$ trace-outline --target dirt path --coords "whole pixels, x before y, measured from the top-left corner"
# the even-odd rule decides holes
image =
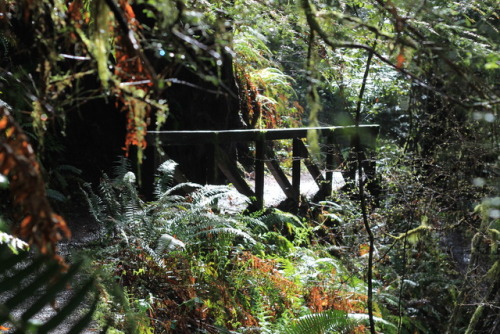
[[[90,242],[96,239],[97,235],[95,225],[87,214],[83,213],[81,216],[67,219],[69,227],[72,231],[74,237],[69,241],[65,241],[60,244],[60,252],[67,261],[71,261],[69,254],[74,250],[80,249]],[[66,290],[62,291],[56,295],[53,305],[47,305],[29,319],[32,323],[39,324],[45,323],[57,314],[57,309],[63,307],[71,298],[75,289],[69,286]],[[45,285],[42,285],[32,296],[24,301],[14,309],[10,311],[14,319],[20,319],[24,312],[39,298],[45,293]],[[61,325],[48,332],[51,334],[64,334],[69,332],[73,324],[77,322],[84,313],[85,308],[79,308],[74,311]],[[37,277],[33,274],[32,277],[26,279],[19,283],[18,291],[22,291],[23,287],[28,285]],[[88,328],[81,333],[87,334],[96,333],[97,330],[95,325],[91,323]],[[13,291],[0,294],[0,302],[6,301],[13,295]],[[10,324],[0,324],[7,328],[11,328]],[[14,330],[8,330],[0,333],[12,333]],[[75,285],[77,285],[79,280],[77,275]]]
[[[264,205],[268,207],[274,207],[286,199],[286,196],[277,182],[269,172],[265,177],[264,186]],[[313,197],[318,192],[319,188],[311,175],[307,171],[301,172],[301,178],[300,191],[302,195],[309,199]],[[333,177],[333,190],[340,189],[345,183],[341,173],[339,172],[334,172]],[[254,187],[254,181],[249,180],[250,185]],[[291,181],[290,176],[289,179]]]

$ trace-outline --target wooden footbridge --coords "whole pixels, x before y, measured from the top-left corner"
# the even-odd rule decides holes
[[[357,126],[309,127],[304,128],[223,130],[213,131],[208,130],[186,131],[149,131],[148,140],[152,145],[170,146],[189,145],[204,145],[209,162],[206,167],[208,184],[220,170],[239,192],[255,200],[255,205],[259,210],[264,204],[264,174],[266,165],[287,197],[299,204],[300,190],[301,161],[303,161],[309,172],[319,187],[318,197],[323,198],[332,192],[333,171],[341,164],[345,169],[344,176],[350,178],[354,177],[355,155],[349,154],[347,158],[343,158],[341,150],[352,147],[358,139],[364,156],[362,165],[366,178],[373,178],[375,174],[375,162],[371,157],[379,129],[379,125],[362,125]],[[236,163],[221,146],[239,142],[255,142],[255,186],[253,190],[245,180]],[[292,180],[290,181],[283,171],[270,144],[276,140],[292,140],[293,144]],[[315,131],[322,139],[326,173],[324,175],[312,158],[304,141],[307,137],[309,131]]]

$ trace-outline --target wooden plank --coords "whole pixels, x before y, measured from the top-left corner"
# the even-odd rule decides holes
[[[253,197],[256,195],[249,186],[241,175],[238,169],[235,164],[231,161],[226,153],[217,145],[215,149],[216,153],[216,158],[217,164],[219,168],[230,182],[233,184],[238,191],[248,197]]]
[[[175,145],[188,145],[219,142],[220,143],[233,141],[236,142],[257,141],[262,139],[267,140],[275,140],[297,138],[306,138],[308,131],[313,130],[318,131],[323,136],[332,134],[335,138],[345,136],[349,137],[358,131],[361,133],[366,133],[371,134],[378,131],[378,125],[360,125],[358,130],[353,126],[314,127],[275,129],[250,129],[228,130],[216,130],[218,131],[206,130],[166,131],[149,131],[147,136],[149,144],[154,145],[158,144],[155,138],[159,137],[162,146]],[[371,136],[361,136],[368,139]]]
[[[262,209],[264,204],[264,163],[265,157],[264,140],[258,140],[255,145],[256,149],[255,168],[255,187],[256,205],[258,210]]]
[[[300,189],[301,167],[301,163],[302,151],[300,145],[303,142],[298,138],[293,138],[293,151],[292,174],[292,184],[293,190],[296,195],[296,202],[298,203],[300,199]]]
[[[266,152],[265,150],[266,158],[266,165],[287,197],[288,198],[294,200],[298,199],[298,194],[296,194],[289,180],[281,168],[272,148],[268,145],[265,146]]]

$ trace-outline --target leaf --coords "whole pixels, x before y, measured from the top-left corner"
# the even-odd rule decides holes
[[[329,310],[323,312],[307,315],[298,319],[298,321],[287,330],[286,334],[315,334],[340,333],[344,332],[348,329],[353,327],[354,321],[349,318],[346,312],[335,310]]]
[[[6,128],[8,124],[8,121],[7,116],[3,116],[0,120],[0,130],[2,130]]]
[[[368,244],[361,244],[359,247],[359,255],[362,256],[363,256],[369,253],[370,248]]]
[[[364,321],[368,321],[369,320],[369,316],[368,314],[358,313],[353,313],[348,315],[349,318],[358,322]],[[379,323],[393,328],[397,328],[395,325],[379,317],[373,317],[375,323]]]
[[[14,254],[18,254],[20,249],[21,250],[27,250],[30,246],[25,242],[11,235],[4,232],[0,232],[0,245],[5,244],[11,249]],[[4,263],[2,263],[3,266],[7,265]]]
[[[406,59],[403,53],[404,52],[400,52],[396,58],[396,68],[400,69],[404,67],[404,62],[405,64]]]

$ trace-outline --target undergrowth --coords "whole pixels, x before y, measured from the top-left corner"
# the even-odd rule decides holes
[[[318,236],[319,225],[276,209],[255,213],[245,211],[250,200],[231,187],[187,183],[175,185],[171,182],[176,163],[168,161],[159,168],[156,186],[156,201],[146,203],[139,198],[135,186],[135,177],[128,169],[126,162],[120,161],[114,178],[105,176],[96,194],[88,185],[86,191],[91,213],[102,226],[98,252],[94,251],[95,263],[114,278],[102,289],[110,289],[116,281],[123,289],[128,311],[121,306],[117,308],[111,297],[101,303],[99,310],[99,323],[120,332],[128,332],[129,321],[125,315],[142,317],[136,330],[142,333],[300,333],[309,322],[317,322],[318,333],[328,333],[330,329],[340,333],[363,333],[366,325],[366,286],[362,279],[348,269]],[[379,308],[377,325],[381,328],[394,326],[382,320],[382,313]],[[334,210],[325,210],[326,214],[336,215]]]
[[[92,215],[102,228],[98,243],[91,251],[96,265],[108,274],[109,282],[102,282],[103,299],[98,309],[97,321],[103,329],[127,333],[368,333],[366,269],[368,261],[368,243],[355,193],[337,192],[323,202],[312,204],[298,216],[275,209],[253,212],[246,210],[250,200],[229,186],[201,185],[193,183],[172,184],[176,163],[167,160],[158,170],[154,202],[143,202],[136,189],[135,177],[125,160],[121,160],[112,178],[105,175],[96,193],[87,184],[86,193]],[[431,189],[419,180],[417,170],[410,164],[392,165],[394,150],[389,143],[380,150],[379,176],[384,198],[378,205],[376,199],[368,196],[369,219],[375,238],[373,277],[374,312],[376,331],[383,333],[431,333],[444,330],[450,317],[456,328],[464,325],[456,319],[461,310],[444,306],[457,304],[462,297],[459,293],[460,274],[447,249],[450,243],[442,238],[445,225],[439,203],[432,200]]]
[[[102,327],[116,332],[169,333],[368,333],[366,269],[368,261],[368,241],[355,195],[347,192],[335,193],[325,201],[313,204],[299,216],[275,209],[253,212],[246,210],[250,200],[229,186],[201,185],[193,183],[172,184],[176,164],[169,160],[159,167],[156,184],[156,200],[149,202],[142,201],[136,189],[134,176],[125,160],[120,160],[113,178],[104,175],[96,193],[87,184],[86,193],[92,215],[102,228],[98,244],[92,250],[95,265],[107,273],[110,281],[102,283],[103,299],[98,309],[97,321]],[[460,273],[447,251],[450,243],[442,238],[445,224],[440,206],[429,195],[431,190],[417,178],[418,172],[411,164],[391,165],[393,148],[388,144],[387,150],[380,150],[379,176],[385,199],[377,206],[374,198],[368,197],[369,218],[376,241],[374,252],[373,283],[375,327],[379,333],[430,333],[445,329],[451,316],[457,328],[463,324],[455,319],[461,310],[443,307],[456,304],[462,298],[459,294]]]

